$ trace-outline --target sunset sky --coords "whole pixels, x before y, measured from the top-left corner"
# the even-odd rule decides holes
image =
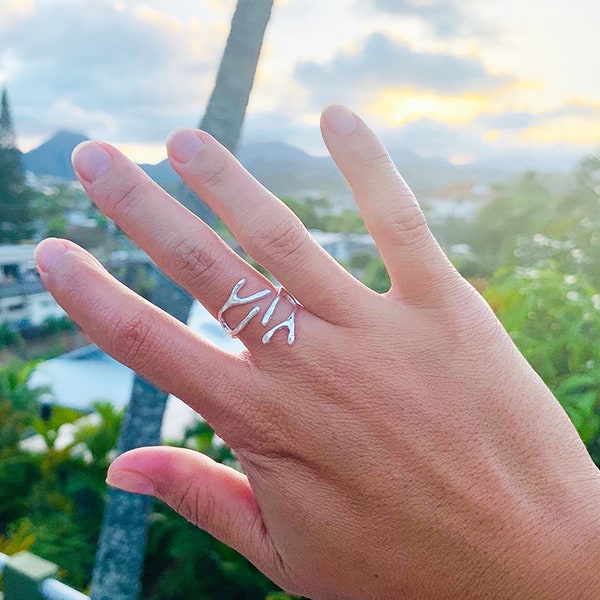
[[[486,160],[568,168],[576,160],[600,145],[600,1],[590,0],[278,0],[275,5],[246,122],[244,141],[283,140],[318,155],[325,152],[317,129],[321,106],[335,101],[348,104],[370,122],[391,147],[463,163]],[[149,0],[142,2],[102,0],[2,0],[0,4],[0,83],[7,85],[20,146],[26,151],[62,128],[118,144],[138,161],[155,162],[164,157],[163,140],[173,128],[197,125],[210,94],[236,0]]]

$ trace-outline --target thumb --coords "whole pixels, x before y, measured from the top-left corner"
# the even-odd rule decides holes
[[[272,577],[280,559],[267,534],[258,504],[246,476],[199,453],[188,449],[169,447],[144,447],[127,452],[117,457],[108,470],[107,484],[134,493],[153,495],[166,503],[185,518],[243,554],[261,570]]]

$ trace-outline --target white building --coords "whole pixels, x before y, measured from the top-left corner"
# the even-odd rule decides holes
[[[39,326],[50,317],[61,318],[65,313],[42,284],[36,269],[34,257],[35,245],[31,244],[22,245],[0,245],[0,325],[5,323],[14,328],[33,327]]]
[[[349,262],[353,255],[361,253],[368,254],[377,255],[377,249],[371,236],[367,233],[343,233],[327,232],[319,230],[310,230],[312,237],[332,256],[337,260],[343,263]]]
[[[486,184],[468,182],[448,185],[448,186],[432,195],[428,200],[423,203],[425,212],[430,222],[440,222],[452,218],[469,221],[474,219],[481,208],[491,197],[490,187]]]
[[[42,363],[34,370],[28,383],[29,387],[48,387],[53,402],[57,405],[71,408],[85,412],[93,410],[93,404],[97,402],[108,402],[118,408],[123,408],[129,403],[134,377],[134,372],[111,357],[94,345],[90,345]],[[219,324],[201,304],[194,302],[188,322],[189,327],[223,350],[233,353],[239,353],[245,348],[238,339],[229,338]],[[198,414],[176,397],[169,396],[161,430],[163,441],[179,441],[187,428],[199,419]],[[32,440],[29,444],[38,444],[39,440]]]

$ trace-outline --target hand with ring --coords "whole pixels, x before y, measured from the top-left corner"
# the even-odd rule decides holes
[[[325,109],[321,125],[326,146],[351,187],[362,216],[385,262],[392,284],[388,293],[378,294],[358,282],[318,246],[291,211],[250,176],[230,154],[205,132],[182,129],[169,137],[168,146],[170,164],[225,222],[247,253],[281,284],[281,289],[237,256],[212,230],[162,190],[116,149],[104,143],[85,143],[73,154],[76,171],[89,196],[172,277],[197,297],[231,334],[239,336],[247,350],[236,356],[221,351],[113,279],[91,255],[65,240],[46,240],[39,246],[37,260],[43,280],[56,299],[102,349],[195,408],[237,453],[244,475],[190,450],[169,447],[143,448],[120,455],[109,468],[108,483],[125,490],[157,496],[196,524],[239,551],[283,589],[312,598],[364,600],[376,599],[597,598],[600,486],[599,474],[563,410],[518,351],[479,294],[457,273],[432,236],[415,199],[378,139],[359,117],[341,105]]]

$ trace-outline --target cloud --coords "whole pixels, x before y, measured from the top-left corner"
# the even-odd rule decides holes
[[[469,92],[482,92],[500,88],[512,82],[511,78],[490,73],[477,58],[457,56],[449,53],[417,52],[404,43],[394,40],[382,33],[373,33],[358,51],[344,51],[326,63],[308,62],[300,63],[296,69],[296,77],[300,83],[311,89],[315,100],[320,104],[334,99],[364,104],[378,92],[389,87],[400,89],[404,88],[436,92],[442,94],[457,94]]]
[[[79,129],[95,137],[104,137],[116,142],[134,139],[139,142],[161,139],[176,126],[196,125],[207,102],[220,53],[213,51],[221,48],[224,41],[215,42],[216,31],[200,24],[199,20],[160,19],[157,11],[129,9],[124,3],[97,2],[69,2],[66,10],[58,9],[57,3],[47,4],[0,25],[3,48],[0,52],[0,71],[4,71],[12,99],[17,129],[22,135],[46,135],[59,128]]]
[[[509,110],[504,112],[483,114],[474,124],[484,128],[498,130],[519,130],[527,127],[535,123],[536,117],[532,112],[526,111]]]
[[[586,103],[578,100],[568,102],[558,108],[537,115],[531,124],[520,133],[521,140],[527,143],[550,144],[568,144],[574,146],[586,146],[591,148],[598,147],[600,138],[600,104]]]
[[[502,112],[487,112],[480,115],[470,123],[472,127],[482,133],[484,139],[495,143],[503,141],[509,141],[513,143],[544,145],[562,144],[580,148],[580,152],[598,145],[600,138],[600,105],[574,100],[543,111],[524,111],[509,110]]]
[[[6,22],[6,20],[26,15],[33,10],[33,0],[3,0],[0,6],[0,22]]]
[[[462,34],[476,32],[482,33],[484,29],[489,32],[487,26],[485,27],[474,18],[472,13],[467,13],[464,9],[465,0],[460,2],[449,0],[373,0],[373,5],[378,10],[399,16],[408,17],[416,17],[427,23],[439,37],[453,37]]]
[[[492,139],[485,135],[484,126],[464,126],[442,122],[431,119],[419,119],[398,128],[385,128],[379,130],[380,135],[393,154],[395,149],[406,149],[424,156],[444,157],[457,164],[472,162],[519,171],[530,169],[545,169],[552,168],[567,170],[573,167],[586,151],[580,146],[571,145],[558,140],[552,140],[545,143],[524,143],[519,131]],[[401,170],[403,165],[398,165]]]

